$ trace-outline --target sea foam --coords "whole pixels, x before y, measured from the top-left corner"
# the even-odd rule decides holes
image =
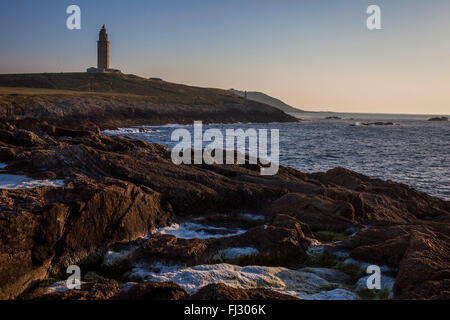
[[[51,180],[47,179],[43,180],[37,180],[21,175],[4,174],[0,174],[0,189],[24,189],[41,187],[45,186],[62,187],[65,185],[64,180]]]

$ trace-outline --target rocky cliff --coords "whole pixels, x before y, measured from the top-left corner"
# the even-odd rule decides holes
[[[347,251],[351,258],[391,266],[395,277],[395,297],[403,299],[427,299],[450,298],[450,203],[427,195],[402,184],[374,179],[340,168],[325,173],[307,174],[282,166],[276,176],[260,176],[258,165],[173,165],[166,147],[127,137],[102,135],[97,131],[72,130],[37,121],[29,122],[27,127],[22,122],[20,127],[2,122],[0,130],[0,162],[5,163],[2,174],[27,176],[40,181],[64,180],[64,185],[0,190],[0,298],[63,299],[105,299],[165,297],[169,299],[188,299],[190,294],[176,284],[134,280],[133,289],[119,289],[117,281],[129,281],[130,266],[145,262],[168,261],[194,266],[223,260],[219,253],[231,248],[251,248],[257,253],[246,259],[230,260],[243,266],[256,264],[295,268],[311,259],[308,251],[328,234],[357,232],[346,240],[327,246],[326,251]],[[180,239],[166,233],[147,238],[155,229],[193,218],[246,229],[232,236],[203,239]],[[75,262],[103,275],[100,279],[90,279],[80,291],[45,293],[40,286],[57,268]],[[287,298],[280,294],[263,289],[247,290],[211,285],[197,292],[194,298]],[[115,270],[101,268],[87,259],[112,246],[122,246],[125,242],[137,247]],[[237,212],[254,212],[263,216],[261,221],[243,220]],[[322,255],[320,265],[330,265],[330,260]]]
[[[206,123],[261,122],[294,122],[298,120],[273,107],[260,103],[239,98],[225,90],[195,87],[146,79],[132,75],[112,74],[63,73],[51,74],[0,75],[0,118],[10,121],[23,121],[27,119],[38,119],[74,129],[82,128],[89,129],[99,125],[102,129],[143,125],[158,125],[170,123],[191,123],[195,120],[201,120]]]

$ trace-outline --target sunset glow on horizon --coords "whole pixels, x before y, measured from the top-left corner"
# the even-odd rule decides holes
[[[84,72],[88,66],[96,66],[96,42],[101,25],[106,24],[110,40],[111,66],[125,73],[148,77],[158,77],[170,82],[199,86],[264,92],[297,108],[310,111],[417,114],[450,114],[450,0],[397,0],[300,1],[296,0],[270,1],[266,0],[230,1],[181,0],[163,1],[132,0],[128,1],[53,1],[25,3],[18,1],[3,2],[0,9],[0,36],[2,40],[0,73]],[[81,30],[67,30],[66,25],[66,7],[72,4],[80,6],[82,19]],[[366,28],[367,7],[373,4],[379,5],[382,13],[382,29],[370,31]]]

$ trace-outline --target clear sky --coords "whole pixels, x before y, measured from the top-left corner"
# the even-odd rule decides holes
[[[101,25],[106,24],[111,44],[111,67],[146,77],[160,77],[168,81],[208,87],[262,91],[298,108],[309,110],[386,113],[450,114],[450,0],[310,0],[306,1],[296,0],[105,0],[48,0],[44,1],[2,0],[0,4],[0,73],[55,72],[83,71],[90,66],[96,66],[96,42]],[[382,30],[369,31],[366,27],[366,10],[369,4],[378,4],[382,11]],[[81,7],[82,30],[71,30],[66,29],[66,7],[74,3]]]

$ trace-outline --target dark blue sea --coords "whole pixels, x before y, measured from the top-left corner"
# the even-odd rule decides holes
[[[325,171],[339,166],[347,168],[371,177],[405,183],[419,190],[450,201],[450,122],[436,122],[426,121],[432,116],[418,115],[405,115],[313,113],[299,113],[294,115],[304,120],[296,123],[244,124],[224,124],[203,125],[204,130],[211,128],[226,129],[230,128],[278,129],[280,137],[280,164],[294,168],[304,172],[314,172]],[[145,127],[149,132],[126,129],[104,132],[108,134],[125,134],[151,142],[161,144],[171,148],[178,142],[171,142],[172,131],[177,128],[185,128],[192,131],[194,126],[174,125]],[[363,125],[368,122],[392,122],[394,125]],[[341,119],[325,119],[328,117],[338,117]]]

